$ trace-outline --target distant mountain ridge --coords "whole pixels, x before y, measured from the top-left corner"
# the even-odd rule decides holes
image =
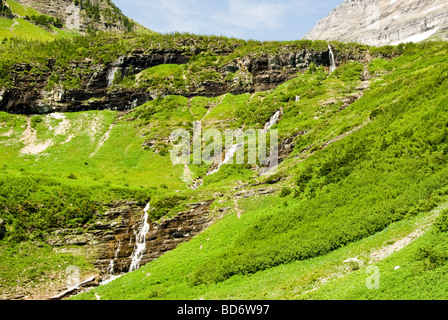
[[[50,1],[40,0],[16,0],[15,2],[26,8],[31,8],[42,14],[58,19],[63,23],[65,29],[75,31],[82,34],[91,30],[100,31],[107,31],[117,33],[123,33],[129,31],[133,31],[138,28],[144,28],[124,15],[118,7],[114,5],[112,1],[108,0],[54,0]],[[26,13],[19,13],[15,12],[15,16],[25,18]],[[14,3],[14,1],[9,0],[5,2],[11,7]]]
[[[404,42],[418,42],[432,37],[446,40],[448,32],[448,2],[444,0],[345,0],[343,4],[336,8],[325,18],[318,23],[304,38],[312,40],[336,40],[346,42],[354,42],[377,46],[386,45],[394,45]]]

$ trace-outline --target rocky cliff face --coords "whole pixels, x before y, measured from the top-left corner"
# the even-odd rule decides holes
[[[121,12],[111,1],[103,0],[81,0],[77,1],[69,0],[54,0],[50,1],[42,0],[16,0],[25,7],[31,7],[35,9],[39,12],[53,17],[57,17],[61,19],[67,29],[78,31],[84,33],[87,29],[107,31],[121,33],[125,31],[130,31],[134,26],[134,22],[126,17]]]
[[[70,229],[56,230],[46,237],[46,242],[55,248],[69,245],[72,246],[85,247],[87,252],[91,252],[95,266],[99,269],[102,279],[106,280],[111,275],[116,275],[128,272],[131,264],[131,256],[135,249],[136,235],[142,224],[142,204],[127,202],[111,204],[105,214],[93,224],[85,230]],[[179,213],[175,217],[159,221],[149,221],[150,227],[149,231],[146,235],[146,247],[139,265],[143,265],[159,257],[166,252],[175,249],[181,243],[189,240],[209,226],[220,217],[220,213],[211,213],[209,209],[211,201],[191,204],[188,211]]]
[[[331,12],[326,18],[322,20],[306,35],[304,39],[337,40],[344,42],[354,42],[377,46],[398,44],[402,42],[419,42],[437,34],[445,34],[448,27],[448,3],[444,0],[345,0],[343,4]]]
[[[59,111],[66,112],[109,109],[114,110],[129,110],[152,99],[150,95],[142,89],[125,89],[110,91],[110,77],[113,72],[121,71],[124,75],[132,68],[136,72],[162,64],[180,64],[188,62],[189,57],[181,55],[183,52],[172,50],[164,50],[162,51],[154,51],[149,54],[138,53],[121,57],[114,63],[107,65],[92,65],[90,61],[74,62],[65,70],[66,74],[88,69],[94,71],[77,75],[81,80],[81,84],[76,88],[64,88],[60,86],[47,87],[53,68],[54,61],[49,60],[46,69],[48,71],[37,76],[28,72],[34,67],[30,64],[17,65],[12,72],[13,87],[0,91],[0,110],[12,113],[23,114],[42,114]]]
[[[22,64],[14,66],[10,72],[13,85],[7,88],[0,89],[0,111],[19,114],[44,114],[54,112],[69,112],[106,109],[124,111],[132,109],[161,95],[179,94],[188,97],[200,95],[210,97],[222,95],[226,93],[238,94],[269,90],[295,77],[297,72],[305,70],[313,63],[318,66],[330,67],[330,51],[318,51],[306,49],[293,49],[285,53],[272,54],[250,55],[235,59],[214,71],[220,75],[220,79],[197,81],[181,89],[166,88],[163,92],[153,90],[149,87],[142,86],[134,87],[113,87],[112,84],[116,74],[127,76],[136,75],[149,68],[164,64],[188,64],[192,53],[186,53],[180,48],[154,50],[150,52],[136,51],[131,54],[121,56],[110,64],[93,64],[88,60],[73,62],[58,76],[63,80],[69,74],[74,75],[81,81],[76,88],[65,88],[61,85],[49,85],[53,72],[55,61],[49,59],[46,65],[38,69],[46,71],[35,74],[31,72],[37,68],[32,64]],[[337,65],[347,61],[365,61],[370,59],[368,51],[350,54],[335,52]]]

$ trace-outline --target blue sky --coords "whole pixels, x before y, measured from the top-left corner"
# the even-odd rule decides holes
[[[129,17],[148,28],[161,33],[167,33],[177,31],[199,34],[207,34],[222,35],[244,39],[267,40],[293,40],[300,39],[321,19],[325,17],[337,6],[342,4],[343,0],[114,0],[113,2]]]

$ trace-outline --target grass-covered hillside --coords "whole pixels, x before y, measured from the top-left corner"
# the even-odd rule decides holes
[[[107,31],[121,33],[133,32],[153,33],[124,15],[119,8],[114,5],[111,0],[92,1],[88,0],[80,1],[75,1],[63,0],[50,2],[37,0],[33,2],[8,0],[0,0],[0,40],[12,38],[18,38],[30,40],[49,41],[64,38],[72,38],[76,35],[90,33],[98,31]]]
[[[448,48],[447,43],[406,44],[401,56],[391,61],[376,59],[364,66],[358,63],[344,65],[330,75],[321,70],[301,75],[270,92],[240,98],[228,106],[229,118],[234,114],[238,125],[248,127],[258,122],[257,115],[269,114],[282,107],[284,113],[277,127],[282,138],[296,136],[294,150],[280,166],[275,176],[259,179],[248,169],[229,166],[215,177],[206,177],[200,191],[211,187],[226,190],[235,177],[241,181],[237,193],[228,192],[215,201],[216,206],[229,206],[234,210],[193,240],[136,271],[76,298],[130,299],[360,299],[446,299],[448,293],[445,278],[448,259],[446,230],[447,208],[447,119],[446,115],[448,66],[445,60]],[[267,196],[243,197],[240,192],[260,187],[255,181],[270,182],[278,192]],[[365,286],[373,266],[378,267],[380,285],[376,290]],[[342,101],[368,85],[359,100],[344,108]],[[361,75],[367,69],[370,78],[361,82]],[[303,98],[298,102],[291,98],[298,95]]]
[[[30,7],[25,7],[16,1],[10,0],[2,0],[0,6],[0,39],[5,39],[14,37],[23,39],[49,41],[59,38],[72,37],[78,32],[76,31],[64,30],[64,25],[61,19],[43,14]]]
[[[448,101],[448,44],[441,41],[372,49],[370,58],[342,63],[331,75],[325,67],[312,64],[308,69],[299,70],[292,79],[270,90],[210,97],[200,96],[164,95],[126,112],[108,110],[26,116],[0,113],[0,217],[5,225],[0,242],[0,296],[5,297],[41,297],[52,288],[62,288],[66,267],[77,265],[85,276],[99,273],[94,266],[95,254],[83,245],[50,246],[49,237],[72,229],[81,234],[103,217],[112,202],[133,201],[143,207],[151,201],[150,220],[158,221],[188,210],[188,204],[211,201],[210,214],[220,217],[212,226],[194,238],[139,269],[108,284],[79,295],[75,299],[293,299],[426,299],[446,299],[448,293],[444,275],[448,265],[447,237],[448,127],[447,105]],[[291,148],[283,148],[278,172],[261,176],[258,165],[224,165],[216,174],[208,175],[210,165],[172,165],[170,133],[177,128],[192,130],[194,121],[201,121],[203,129],[262,129],[271,116],[281,109],[281,118],[273,128],[278,130],[280,142],[287,141]],[[201,50],[185,65],[161,65],[144,70],[135,77],[116,78],[114,85],[129,88],[145,83],[163,92],[177,87],[182,88],[192,79],[199,83],[204,71],[251,54],[270,53],[287,49],[289,45],[328,48],[327,42],[259,43],[212,37],[192,39]],[[126,51],[126,44],[165,46],[179,42],[178,36],[153,35],[114,41],[105,45],[114,57]],[[63,68],[73,60],[81,60],[91,54],[93,59],[101,58],[100,44],[77,51],[62,50],[60,54],[52,53]],[[27,43],[9,40],[3,63],[5,67],[20,64],[19,48],[27,48]],[[367,289],[366,283],[371,265],[380,268],[380,289]],[[50,49],[43,44],[36,44],[34,55],[26,51],[22,59],[38,63]],[[359,51],[360,46],[332,43],[337,54]],[[206,52],[218,47],[228,49],[225,54]]]

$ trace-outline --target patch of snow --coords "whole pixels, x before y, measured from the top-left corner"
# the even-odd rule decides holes
[[[403,40],[397,41],[392,44],[393,45],[397,45],[401,43],[407,43],[412,42],[416,43],[427,39],[436,33],[439,29],[440,28],[436,28],[436,29],[429,30],[425,32],[411,36]]]
[[[48,116],[50,117],[57,120],[63,120],[67,117],[62,113],[53,113]]]

